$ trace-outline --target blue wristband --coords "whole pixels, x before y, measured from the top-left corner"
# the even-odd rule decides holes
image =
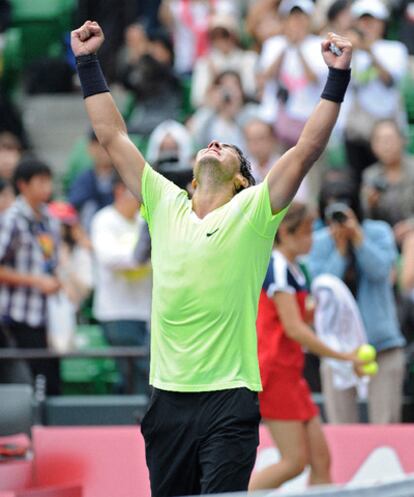
[[[98,58],[96,54],[89,54],[87,55],[83,55],[76,57],[77,69],[81,85],[83,96],[85,98],[93,95],[110,91],[108,87],[99,62]]]
[[[338,69],[330,67],[328,76],[326,84],[324,89],[321,95],[321,98],[338,103],[342,103],[351,77],[351,69]]]

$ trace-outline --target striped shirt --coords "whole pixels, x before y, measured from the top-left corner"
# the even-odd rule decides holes
[[[0,218],[0,264],[23,274],[41,275],[54,274],[57,263],[57,253],[59,241],[59,224],[49,216],[43,207],[40,218],[36,218],[32,209],[22,196],[19,196],[13,204]],[[46,320],[46,301],[47,297],[35,288],[26,286],[10,286],[1,282],[0,287],[0,315],[3,320],[10,320],[36,327],[44,325]]]

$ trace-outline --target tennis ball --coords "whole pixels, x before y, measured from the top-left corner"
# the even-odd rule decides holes
[[[377,374],[378,370],[378,363],[374,361],[375,362],[370,362],[370,363],[363,366],[362,365],[362,370],[364,374],[371,376],[373,376]]]
[[[371,362],[375,360],[376,356],[376,351],[374,347],[372,345],[368,344],[363,344],[365,345],[360,346],[357,353],[359,359],[363,361],[367,361]]]

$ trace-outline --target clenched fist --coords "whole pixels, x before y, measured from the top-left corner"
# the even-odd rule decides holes
[[[71,47],[73,52],[76,57],[78,56],[92,54],[96,53],[104,42],[104,35],[102,30],[98,23],[90,21],[86,21],[81,27],[71,32]]]
[[[330,67],[338,69],[349,69],[351,63],[352,53],[352,44],[349,39],[343,37],[330,32],[327,37],[322,43],[322,54],[326,64]],[[339,56],[334,54],[330,51],[329,47],[332,42],[342,52]]]

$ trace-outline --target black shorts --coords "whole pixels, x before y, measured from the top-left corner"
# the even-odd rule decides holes
[[[179,393],[154,389],[148,410],[142,421],[141,430],[145,440],[147,465],[149,469],[152,497],[169,497],[226,492],[246,491],[254,464],[259,438],[258,431],[260,416],[257,393],[244,388],[239,388],[220,391],[193,393]]]

